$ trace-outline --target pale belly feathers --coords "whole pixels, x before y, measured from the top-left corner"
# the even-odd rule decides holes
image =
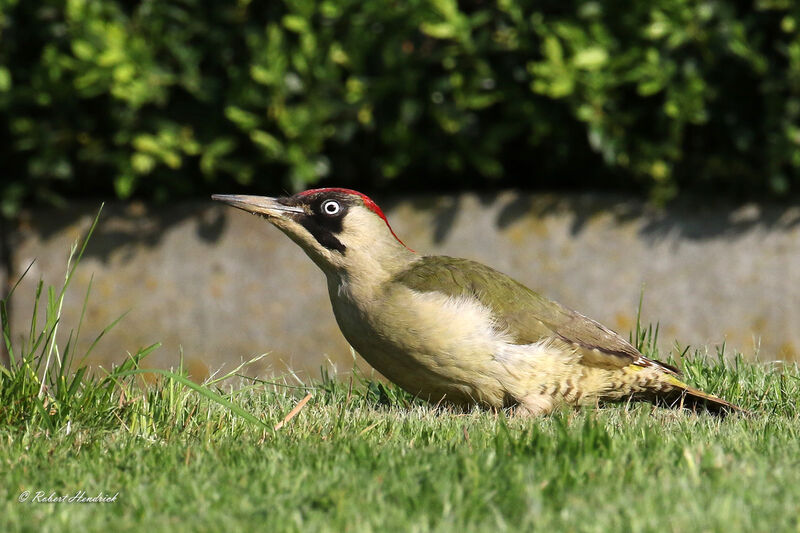
[[[345,338],[366,361],[387,378],[413,394],[432,402],[443,401],[463,405],[476,403],[495,408],[534,401],[541,395],[551,397],[555,387],[580,373],[579,356],[572,347],[548,338],[526,345],[514,344],[509,335],[496,327],[489,309],[473,298],[455,298],[436,292],[420,293],[403,286],[392,289],[394,293],[381,298],[357,298],[362,302],[369,302],[368,307],[356,305],[349,286],[339,284],[329,287],[334,314]],[[393,302],[391,306],[381,304],[387,301]]]

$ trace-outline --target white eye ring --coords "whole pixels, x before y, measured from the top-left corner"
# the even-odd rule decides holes
[[[341,206],[337,201],[333,200],[328,200],[322,203],[321,208],[324,214],[329,215],[334,215],[338,214],[341,210]]]

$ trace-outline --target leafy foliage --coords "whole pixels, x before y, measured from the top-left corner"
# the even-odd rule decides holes
[[[281,2],[178,0],[129,3],[116,0],[2,0],[0,6],[0,158],[3,162],[2,211],[9,216],[27,196],[53,200],[63,193],[114,193],[123,198],[135,193],[159,199],[202,192],[214,186],[299,189],[324,179],[370,188],[521,186],[632,185],[665,199],[687,185],[784,194],[797,190],[800,161],[800,6],[786,0],[759,0],[754,6],[714,0],[658,0],[620,4],[578,0],[564,2],[419,0],[383,2],[293,0]]]

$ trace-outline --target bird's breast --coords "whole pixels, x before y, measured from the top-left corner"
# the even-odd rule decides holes
[[[458,403],[472,403],[485,395],[489,404],[502,403],[502,390],[494,376],[497,363],[493,356],[499,344],[507,341],[495,328],[491,312],[474,299],[450,297],[436,292],[418,292],[402,286],[381,289],[367,294],[360,294],[352,287],[339,285],[331,288],[330,293],[333,310],[339,327],[347,340],[361,356],[382,374],[408,391],[426,397],[446,396],[448,400]]]

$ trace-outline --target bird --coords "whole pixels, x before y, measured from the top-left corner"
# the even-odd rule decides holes
[[[722,415],[742,410],[733,404],[683,383],[678,368],[645,356],[613,330],[538,293],[506,275],[477,261],[414,252],[395,234],[381,208],[365,194],[350,189],[329,187],[303,191],[290,196],[212,195],[212,199],[266,219],[295,242],[324,273],[334,317],[346,341],[380,374],[416,397],[438,405],[445,404],[464,409],[506,410],[522,416],[542,416],[565,406],[597,405],[612,402],[646,401],[662,406],[704,410]]]

